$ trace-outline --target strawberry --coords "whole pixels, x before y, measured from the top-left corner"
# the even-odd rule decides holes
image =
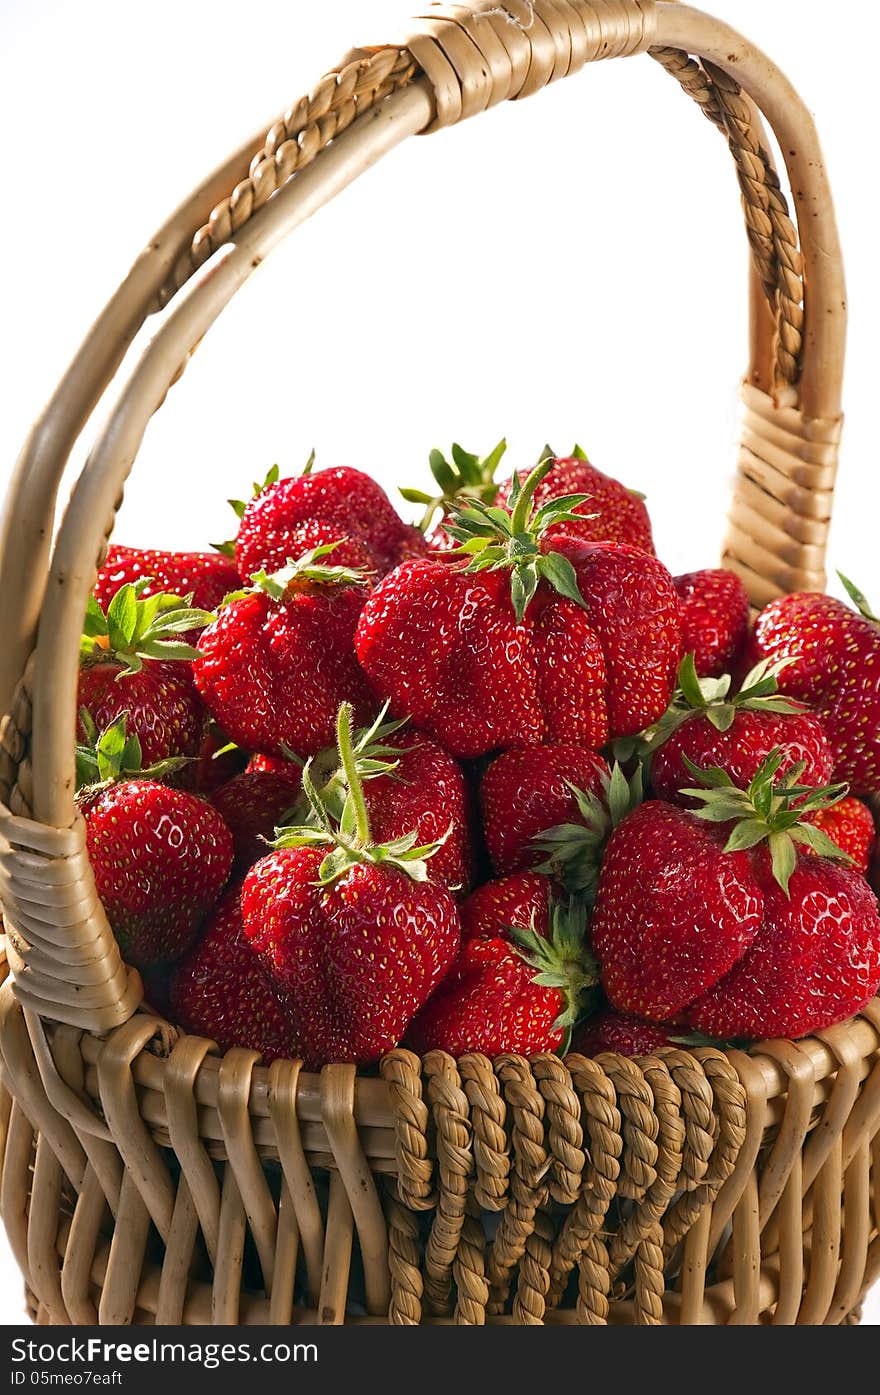
[[[808,821],[818,827],[847,855],[858,870],[867,875],[871,865],[876,843],[876,827],[872,811],[865,803],[853,797],[846,797],[831,807],[820,809],[810,815]]]
[[[682,1029],[673,1026],[646,1022],[636,1017],[607,1008],[583,1023],[574,1035],[570,1050],[588,1057],[592,1057],[608,1052],[629,1056],[649,1056],[662,1047],[677,1044]]]
[[[706,827],[694,814],[659,801],[647,801],[626,817],[611,836],[600,873],[592,925],[593,945],[602,967],[602,984],[612,1008],[660,1023],[677,1015],[735,965],[760,929],[763,904],[746,851],[725,852],[725,838],[717,829]]]
[[[586,995],[596,980],[595,967],[585,947],[585,914],[579,903],[548,903],[547,883],[531,874],[521,874],[481,888],[462,907],[463,942],[456,963],[409,1028],[406,1040],[419,1053],[441,1048],[456,1057],[475,1050],[493,1057],[508,1052],[527,1054],[561,1049],[583,1009]],[[506,915],[498,915],[502,906],[510,907]]]
[[[78,688],[77,706],[80,717],[77,733],[79,740],[87,733],[82,719],[85,713],[97,729],[106,728],[124,712],[128,717],[128,730],[139,738],[146,765],[174,756],[198,756],[205,729],[205,711],[193,683],[189,661],[198,654],[184,639],[213,618],[209,613],[192,609],[187,600],[160,592],[143,598],[144,581],[121,586],[104,611],[93,597],[89,602],[81,648],[83,656]]]
[[[291,1008],[282,992],[269,978],[244,933],[240,904],[240,888],[230,890],[211,916],[199,940],[175,968],[170,983],[171,1018],[187,1032],[213,1039],[222,1050],[237,1046],[261,1052],[265,1062],[296,1055],[291,1024]]]
[[[268,845],[274,836],[275,829],[286,821],[284,816],[292,809],[300,789],[300,771],[292,761],[285,772],[264,771],[239,773],[213,793],[210,801],[223,817],[232,834],[234,849],[234,875],[241,875],[269,851]]]
[[[765,761],[747,790],[736,789],[726,772],[718,768],[700,773],[701,787],[686,791],[704,804],[693,812],[656,801],[645,803],[622,822],[610,839],[600,876],[592,927],[594,947],[602,965],[602,983],[612,1008],[654,1021],[682,1020],[695,1029],[721,1039],[805,1034],[823,1029],[859,1010],[880,985],[880,918],[875,900],[860,873],[829,860],[843,856],[821,829],[804,821],[816,810],[843,796],[845,786],[815,791],[798,784],[804,763],[780,775],[784,754],[778,750]]]
[[[573,518],[563,526],[566,534],[588,542],[612,542],[638,548],[652,555],[655,551],[650,520],[642,495],[602,472],[590,463],[580,447],[576,446],[569,457],[556,457],[548,447],[542,459],[550,461],[550,468],[535,492],[535,502],[539,506],[561,498],[578,494],[586,496],[582,503],[572,507]],[[512,481],[501,486],[498,501],[503,504],[510,502]],[[526,472],[519,475],[519,484],[525,484]],[[555,531],[551,528],[548,537],[553,538]]]
[[[744,585],[735,573],[726,569],[712,569],[697,571],[675,577],[674,584],[682,603],[683,617],[683,642],[685,652],[693,652],[697,674],[701,677],[719,677],[734,670],[746,642],[750,620],[750,601]]]
[[[234,564],[227,558],[216,553],[175,552],[133,548],[112,544],[108,548],[106,559],[99,570],[94,590],[99,604],[105,609],[121,586],[142,581],[144,585],[139,593],[144,599],[161,591],[191,598],[191,604],[208,612],[216,610],[228,593],[239,588],[241,583]]]
[[[369,1063],[399,1042],[411,1018],[431,994],[455,957],[460,939],[460,923],[454,900],[445,888],[427,880],[432,847],[417,847],[415,833],[381,846],[372,840],[362,783],[352,745],[352,708],[344,703],[339,712],[337,734],[347,793],[340,820],[334,819],[320,798],[307,764],[302,781],[313,811],[314,825],[281,830],[276,849],[250,869],[242,890],[244,932],[272,978],[291,997],[297,1052],[311,1069],[333,1061]]]
[[[857,1013],[875,994],[880,986],[880,921],[876,898],[864,878],[857,871],[837,865],[827,858],[799,855],[785,893],[772,874],[768,851],[760,848],[754,860],[756,880],[764,899],[762,929],[740,961],[687,1010],[686,1021],[694,1029],[718,1038],[797,1038],[816,1033]]]
[[[510,749],[494,760],[483,775],[480,792],[484,836],[495,873],[501,876],[538,862],[542,855],[533,845],[535,839],[552,825],[573,822],[579,815],[575,787],[599,795],[609,768],[602,757],[579,746],[562,744],[557,746]]]
[[[78,797],[86,826],[86,843],[98,893],[125,960],[137,967],[148,967],[176,959],[190,946],[204,917],[217,900],[230,874],[233,856],[232,836],[220,814],[202,798],[143,777],[113,781],[114,774],[124,775],[137,758],[125,736],[123,722],[121,734],[117,723],[113,765],[98,768],[103,784],[81,790]],[[108,759],[105,732],[103,759]]]
[[[534,927],[545,938],[549,931],[548,878],[533,871],[523,871],[484,882],[466,898],[460,908],[462,935],[464,939],[477,935],[493,935],[503,932],[506,926]]]
[[[751,658],[784,659],[788,662],[780,678],[780,689],[791,697],[810,704],[822,719],[834,756],[834,779],[847,781],[854,796],[880,793],[880,623],[860,591],[845,578],[841,578],[858,609],[854,611],[842,602],[820,593],[796,593],[771,602],[758,615],[749,651]]]
[[[690,801],[679,792],[691,782],[689,765],[724,768],[737,786],[746,788],[772,750],[782,751],[781,773],[800,762],[805,762],[804,783],[814,788],[826,784],[832,776],[833,756],[821,720],[809,710],[778,693],[779,670],[764,660],[746,676],[738,693],[731,695],[729,674],[719,679],[698,679],[692,654],[685,657],[679,671],[679,687],[669,711],[641,745],[641,754],[650,755],[650,781],[656,797],[685,805]]]
[[[513,511],[472,503],[451,527],[461,546],[462,560],[452,563],[422,558],[404,564],[379,583],[366,602],[355,637],[358,656],[377,692],[389,701],[393,715],[406,715],[459,758],[480,756],[498,748],[564,742],[596,749],[612,737],[633,733],[662,715],[671,697],[680,651],[679,603],[668,571],[655,559],[631,547],[589,543],[555,532],[552,549],[543,536],[548,527],[572,517],[570,507],[584,496],[556,500],[534,512],[531,495],[550,468],[549,461],[538,467],[515,497]]]
[[[349,548],[349,556],[341,555],[342,565],[369,568],[383,575],[407,557],[424,553],[427,547],[419,530],[402,522],[381,486],[361,471],[343,466],[311,472],[311,461],[302,475],[282,480],[270,479],[243,508],[235,548],[236,566],[241,577],[250,578],[260,571],[273,572],[283,568],[289,560],[317,547],[335,542]]]
[[[353,638],[365,595],[362,573],[322,562],[334,549],[332,545],[316,548],[272,576],[256,573],[252,590],[233,594],[201,637],[193,674],[196,684],[214,718],[239,746],[280,756],[287,747],[304,756],[313,755],[332,740],[338,707],[343,700],[353,702],[359,722],[368,718],[377,707],[354,654]]]

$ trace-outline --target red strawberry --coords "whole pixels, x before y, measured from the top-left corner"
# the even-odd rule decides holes
[[[422,733],[403,731],[386,753],[391,759],[389,771],[367,778],[364,795],[374,837],[381,843],[393,843],[414,829],[419,844],[440,844],[430,863],[431,878],[455,891],[468,891],[473,878],[472,818],[470,792],[460,764],[436,743]]]
[[[601,872],[592,927],[594,946],[602,964],[602,984],[613,1007],[657,1022],[675,1018],[717,1038],[801,1035],[822,1029],[859,1010],[880,984],[880,921],[875,900],[861,875],[828,860],[840,855],[821,830],[803,820],[842,792],[842,787],[809,791],[798,784],[802,765],[779,777],[783,756],[777,751],[765,762],[747,790],[737,790],[722,769],[702,772],[704,808],[693,813],[657,802],[646,803],[624,820],[611,838]]]
[[[524,871],[485,882],[466,898],[460,909],[463,939],[481,935],[495,936],[511,925],[527,928],[532,926],[545,938],[549,931],[548,878],[533,871]]]
[[[250,578],[259,571],[273,572],[284,567],[288,561],[321,544],[345,541],[366,551],[371,567],[382,575],[407,557],[424,553],[427,547],[420,532],[402,521],[381,486],[364,473],[347,467],[336,467],[270,483],[244,508],[236,543],[236,563],[240,576]],[[363,566],[360,555],[354,565]]]
[[[764,897],[762,930],[733,969],[689,1008],[686,1018],[690,1027],[719,1038],[800,1037],[818,1032],[857,1013],[880,988],[880,918],[873,893],[861,874],[823,858],[799,854],[785,893],[772,875],[768,852],[760,848],[754,859],[755,875]]]
[[[234,849],[234,875],[241,875],[269,851],[268,844],[296,801],[300,786],[300,771],[291,761],[286,772],[242,772],[214,792],[211,801],[223,817],[232,834]]]
[[[243,883],[242,905],[245,933],[274,981],[292,997],[296,1049],[311,1069],[333,1061],[371,1062],[399,1042],[410,1020],[439,982],[457,953],[460,936],[459,914],[448,890],[427,880],[426,858],[434,849],[415,847],[415,834],[382,847],[372,842],[361,779],[356,766],[351,735],[351,707],[343,705],[339,713],[338,738],[348,793],[339,823],[322,807],[307,766],[302,777],[315,811],[315,826],[284,831],[283,845],[256,864]]]
[[[636,549],[608,544],[590,544],[556,533],[551,551],[542,536],[547,527],[569,516],[569,499],[531,513],[531,493],[550,467],[546,461],[517,496],[512,514],[474,503],[454,526],[469,564],[422,559],[405,564],[380,582],[365,604],[356,635],[357,655],[379,694],[389,700],[392,713],[409,716],[459,758],[513,746],[568,742],[595,749],[612,737],[633,733],[663,714],[671,696],[680,648],[679,605],[669,573],[655,559]]]
[[[824,594],[800,593],[772,601],[758,616],[750,649],[751,657],[789,660],[779,679],[782,692],[811,705],[822,719],[834,756],[834,778],[848,781],[854,795],[880,794],[880,625],[865,600],[852,583],[845,582],[861,613]]]
[[[216,610],[228,593],[239,588],[241,583],[233,562],[216,552],[175,552],[133,548],[111,544],[96,579],[95,594],[100,605],[105,608],[122,585],[141,581],[145,583],[139,594],[145,598],[160,592],[190,597],[194,606],[207,611]]]
[[[203,935],[173,971],[170,988],[171,1018],[187,1032],[213,1039],[223,1051],[235,1046],[259,1051],[267,1064],[276,1058],[296,1057],[291,1024],[291,1009],[282,992],[270,980],[244,933],[240,905],[240,889],[231,890],[210,917]]]
[[[77,705],[80,716],[77,732],[79,740],[88,735],[81,715],[85,713],[99,731],[111,725],[123,713],[127,714],[129,733],[138,736],[145,766],[175,756],[195,757],[201,749],[205,725],[205,712],[193,682],[189,661],[197,652],[184,642],[186,635],[209,622],[211,615],[191,608],[179,597],[158,593],[146,599],[141,596],[144,583],[121,586],[104,612],[93,598],[90,602],[82,644],[83,660],[78,689]]]
[[[583,1007],[585,993],[595,982],[595,968],[585,948],[585,916],[578,904],[548,906],[548,884],[528,873],[480,888],[462,907],[463,940],[459,957],[440,986],[410,1026],[406,1040],[419,1053],[441,1048],[456,1057],[475,1050],[493,1057],[508,1052],[527,1054],[560,1048]],[[506,903],[511,910],[500,919],[499,908]]]
[[[126,962],[141,967],[178,958],[192,942],[204,917],[217,900],[229,876],[233,857],[232,837],[219,813],[198,796],[142,778],[114,784],[82,799],[88,851],[99,895]]]
[[[648,1056],[664,1046],[674,1045],[681,1036],[682,1029],[671,1025],[667,1026],[646,1022],[636,1017],[610,1009],[605,1009],[589,1019],[575,1032],[570,1050],[590,1058],[606,1052],[612,1052],[628,1056]]]
[[[623,544],[655,554],[650,519],[642,496],[596,468],[588,461],[578,446],[573,453],[570,457],[550,457],[551,467],[535,492],[535,502],[539,506],[558,499],[578,494],[587,496],[583,502],[574,506],[572,510],[575,517],[565,523],[563,531],[568,535],[589,542],[609,542]],[[503,504],[510,502],[511,484],[501,485],[498,501]],[[521,472],[519,478],[521,484],[525,483],[527,472]],[[555,530],[551,529],[548,536],[553,537]]]
[[[581,747],[564,744],[556,746],[510,749],[493,761],[484,774],[480,789],[484,836],[496,875],[503,875],[540,861],[542,854],[533,845],[535,839],[553,825],[574,822],[578,817],[578,803],[572,785],[599,796],[603,789],[603,778],[608,776],[608,766],[602,757]]]
[[[353,702],[359,722],[368,718],[376,706],[354,653],[353,639],[365,594],[360,573],[320,562],[331,549],[321,546],[271,577],[256,575],[254,589],[230,600],[202,636],[194,669],[195,681],[212,715],[239,746],[280,756],[287,747],[306,757],[332,741],[337,710],[342,701]]]
[[[696,673],[701,677],[719,677],[734,670],[746,641],[750,620],[750,600],[743,583],[735,573],[725,569],[711,569],[689,573],[674,578],[674,583],[682,603],[683,615],[683,643],[685,652],[694,652]]]
[[[641,747],[650,757],[650,781],[656,797],[687,806],[694,802],[679,792],[693,783],[687,761],[702,768],[717,767],[724,769],[739,788],[746,788],[772,750],[782,751],[781,773],[804,761],[804,784],[814,787],[825,785],[832,776],[833,756],[821,720],[808,710],[778,694],[778,674],[764,661],[747,675],[738,694],[729,696],[730,677],[698,680],[691,655],[686,656],[679,672],[679,690],[669,711]]]
[[[610,838],[601,870],[592,925],[593,945],[602,967],[602,984],[613,1008],[660,1023],[674,1017],[723,976],[741,957],[760,929],[763,903],[746,851],[725,852],[725,835],[701,822],[695,815],[659,801],[647,801],[625,818]]]
[[[818,810],[809,816],[808,821],[821,829],[839,849],[848,855],[857,869],[867,876],[876,844],[876,828],[873,814],[868,806],[856,798],[846,797],[830,807]]]

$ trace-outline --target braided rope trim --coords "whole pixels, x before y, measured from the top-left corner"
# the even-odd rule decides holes
[[[648,54],[676,80],[714,126],[726,137],[736,168],[752,256],[774,319],[775,376],[777,385],[794,384],[798,380],[803,344],[804,316],[804,268],[797,232],[771,156],[759,140],[751,106],[736,81],[714,64],[702,64],[679,50],[655,47]]]
[[[272,196],[299,171],[308,166],[329,143],[385,97],[411,82],[417,70],[412,56],[404,49],[380,48],[330,71],[310,93],[300,98],[269,128],[262,148],[254,154],[248,175],[213,210],[207,222],[198,229],[158,296],[156,309],[162,308],[219,247],[228,242]]]
[[[398,1165],[415,1168],[421,1187],[401,1177],[385,1186],[392,1288],[390,1321],[411,1326],[425,1315],[474,1326],[507,1312],[518,1325],[540,1325],[564,1299],[575,1273],[571,1302],[577,1323],[606,1324],[613,1303],[630,1296],[635,1323],[663,1323],[665,1294],[677,1271],[679,1246],[732,1173],[745,1138],[746,1092],[732,1064],[720,1050],[665,1048],[652,1057],[636,1060],[609,1053],[598,1058],[504,1055],[493,1062],[477,1054],[456,1061],[438,1050],[421,1060],[397,1051],[382,1064],[397,1115]],[[437,1159],[436,1192],[425,1194],[425,1162],[433,1151]],[[418,1224],[417,1211],[432,1210],[426,1233]]]
[[[207,222],[196,231],[157,298],[155,309],[163,308],[220,246],[235,236],[276,191],[317,158],[321,151],[362,115],[391,94],[421,77],[433,78],[420,61],[437,46],[424,36],[412,48],[388,47],[357,51],[357,55],[326,75],[313,90],[296,101],[269,129],[262,147],[254,154],[248,175],[213,210]],[[776,324],[777,375],[782,383],[796,383],[803,344],[803,265],[796,231],[769,152],[758,141],[751,109],[738,84],[719,69],[701,64],[679,50],[655,47],[647,51],[676,80],[726,138],[736,166],[752,254]],[[502,22],[490,11],[483,16],[507,40]],[[444,77],[453,71],[441,54]]]

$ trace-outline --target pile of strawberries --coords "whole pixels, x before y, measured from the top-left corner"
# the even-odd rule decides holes
[[[208,554],[110,548],[85,619],[78,701],[78,797],[98,890],[126,961],[142,970],[148,1002],[188,1031],[277,1057],[370,1064],[400,1042],[422,1052],[650,1051],[668,1041],[738,1041],[813,1033],[858,1012],[880,986],[880,914],[869,878],[876,831],[867,799],[880,793],[880,622],[852,585],[854,608],[819,593],[772,601],[754,620],[738,576],[716,569],[674,578],[656,556],[644,499],[594,468],[579,450],[496,483],[504,443],[483,460],[458,448],[430,456],[437,492],[401,491],[425,510],[419,527],[404,523],[380,486],[355,468],[314,469],[280,480],[276,468],[237,509],[238,537]]]

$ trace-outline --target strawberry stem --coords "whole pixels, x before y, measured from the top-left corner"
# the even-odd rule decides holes
[[[369,816],[352,739],[353,708],[351,704],[346,702],[340,706],[337,718],[337,743],[349,798],[354,808],[356,841],[359,847],[365,847],[371,842]]]

